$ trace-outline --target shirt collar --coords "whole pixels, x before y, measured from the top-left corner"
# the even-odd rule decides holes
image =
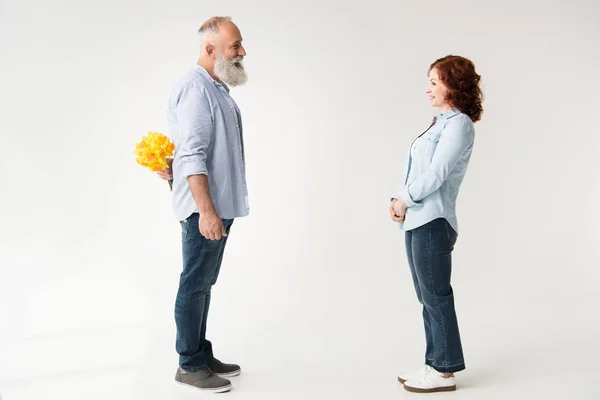
[[[452,109],[447,111],[443,113],[438,114],[438,118],[448,119],[453,117],[456,115],[462,113],[456,108],[452,108]]]
[[[230,90],[228,86],[223,82],[219,82],[214,79],[203,67],[195,63],[194,68],[194,69],[201,74],[214,83],[216,87],[222,87],[229,94]]]

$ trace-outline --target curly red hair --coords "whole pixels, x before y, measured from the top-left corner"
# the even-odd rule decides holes
[[[483,93],[479,85],[481,77],[476,71],[473,62],[463,57],[454,55],[449,55],[435,61],[430,67],[428,73],[435,68],[441,81],[445,84],[448,89],[448,93],[446,99],[451,105],[470,117],[473,122],[479,121],[483,112],[482,102],[483,100]]]

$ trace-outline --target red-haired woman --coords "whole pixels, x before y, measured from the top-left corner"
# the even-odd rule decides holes
[[[479,86],[480,78],[472,62],[462,57],[450,55],[434,62],[429,69],[429,83],[427,91],[432,106],[438,108],[440,113],[435,117],[430,127],[413,142],[409,152],[401,188],[392,199],[389,215],[404,229],[407,256],[418,300],[423,306],[423,315],[426,337],[425,365],[416,371],[400,375],[398,379],[408,391],[423,393],[456,390],[454,373],[463,370],[465,366],[454,303],[453,291],[450,283],[451,271],[451,256],[457,237],[456,199],[471,157],[475,134],[474,123],[481,119],[482,109],[482,92]]]

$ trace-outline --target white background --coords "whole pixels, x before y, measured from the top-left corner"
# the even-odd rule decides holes
[[[0,391],[5,399],[184,399],[198,397],[171,386],[177,363],[174,342],[173,308],[180,269],[180,227],[171,214],[168,184],[134,163],[133,145],[150,130],[167,133],[166,106],[171,85],[196,62],[199,46],[196,28],[211,15],[231,15],[245,38],[249,84],[232,92],[243,112],[252,216],[235,222],[219,280],[214,292],[208,331],[220,359],[241,363],[245,371],[229,395],[239,399],[410,398],[395,380],[398,373],[423,364],[424,328],[405,257],[402,232],[388,218],[389,195],[399,186],[405,156],[411,140],[429,125],[433,112],[425,95],[428,65],[450,52],[472,58],[482,76],[486,96],[483,119],[477,126],[476,149],[459,197],[460,236],[454,255],[453,283],[467,367],[458,377],[459,391],[447,397],[466,399],[547,398],[600,399],[595,376],[600,358],[598,301],[600,221],[597,210],[600,193],[598,146],[600,4],[596,1],[400,1],[336,2],[332,0],[285,2],[280,1],[2,0],[0,27],[0,131],[2,136],[0,218]]]

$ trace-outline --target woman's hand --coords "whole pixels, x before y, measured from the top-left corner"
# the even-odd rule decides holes
[[[390,215],[393,221],[398,222],[403,222],[405,218],[407,206],[402,200],[394,199],[391,204],[390,207]]]

